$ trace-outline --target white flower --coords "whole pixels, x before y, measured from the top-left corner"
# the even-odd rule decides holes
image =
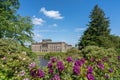
[[[23,61],[27,59],[25,58],[22,59]]]
[[[21,53],[26,55],[27,53],[24,51]]]

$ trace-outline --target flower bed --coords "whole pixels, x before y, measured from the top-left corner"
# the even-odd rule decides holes
[[[114,68],[110,66],[108,66],[108,64],[105,60],[104,58],[103,60],[91,58],[90,60],[86,60],[85,58],[79,58],[75,60],[72,59],[72,57],[67,57],[66,60],[62,60],[57,58],[58,57],[52,57],[48,63],[47,67],[42,70],[43,69],[38,68],[33,64],[35,66],[31,66],[30,71],[30,75],[32,80],[59,80],[108,80],[113,79],[115,74],[116,74],[116,72],[115,68]],[[119,57],[118,55],[118,60],[120,60]]]

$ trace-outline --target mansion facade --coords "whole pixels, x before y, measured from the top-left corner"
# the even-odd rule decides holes
[[[72,45],[68,45],[67,43],[63,42],[52,42],[52,40],[50,39],[43,39],[42,42],[38,43],[32,43],[31,47],[33,52],[66,52],[67,50],[72,48]]]

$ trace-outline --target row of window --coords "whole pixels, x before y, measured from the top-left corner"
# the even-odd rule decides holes
[[[51,46],[49,47],[50,49],[60,49],[61,47],[60,46]],[[40,49],[42,49],[44,47],[40,46]],[[47,48],[48,48],[48,47]]]

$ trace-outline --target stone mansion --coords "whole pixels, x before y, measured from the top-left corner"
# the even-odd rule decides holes
[[[63,42],[52,42],[52,40],[50,39],[43,39],[42,42],[36,43],[32,43],[31,47],[33,52],[66,52],[67,50],[72,48],[72,45],[68,45],[67,43]]]

